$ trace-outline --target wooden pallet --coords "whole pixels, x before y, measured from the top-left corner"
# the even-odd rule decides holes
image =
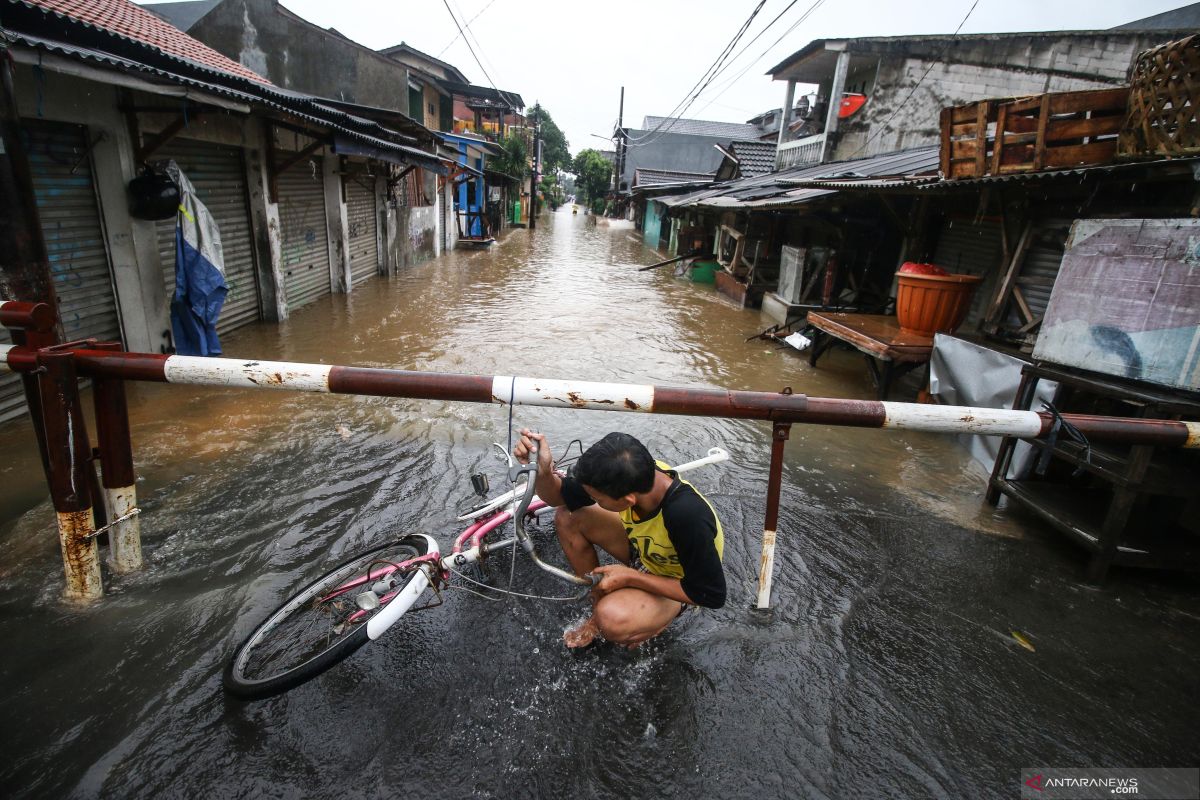
[[[1056,93],[1006,100],[991,99],[943,109],[941,116],[941,172],[946,179],[969,178],[1109,163],[1114,160],[1129,101],[1129,86],[1109,89]]]

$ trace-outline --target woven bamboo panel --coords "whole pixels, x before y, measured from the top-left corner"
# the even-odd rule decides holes
[[[1200,127],[1196,115],[1196,105],[1200,83],[1200,34],[1146,50],[1139,55],[1133,71],[1128,115],[1120,137],[1119,154],[1126,157],[1200,155]]]

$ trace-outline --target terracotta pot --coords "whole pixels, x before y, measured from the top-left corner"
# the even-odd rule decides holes
[[[974,288],[982,281],[982,277],[962,274],[930,275],[903,273],[898,272],[897,317],[902,332],[929,337],[938,332],[951,333],[961,325],[969,309]]]

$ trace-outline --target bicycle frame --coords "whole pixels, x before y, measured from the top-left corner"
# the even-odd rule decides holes
[[[372,565],[366,574],[348,581],[322,598],[322,602],[365,588],[356,601],[366,595],[367,599],[359,604],[363,610],[350,616],[352,623],[378,605],[386,607],[367,622],[367,636],[374,641],[411,609],[421,595],[437,582],[448,582],[450,573],[477,562],[488,554],[520,543],[538,566],[566,582],[590,586],[594,584],[591,578],[576,576],[541,560],[531,540],[523,535],[524,518],[549,510],[550,506],[532,493],[533,475],[528,481],[465,516],[476,520],[455,537],[452,552],[443,557],[438,541],[426,534],[417,534],[425,539],[428,547],[425,555],[395,564],[382,564],[377,571]],[[711,448],[705,457],[674,467],[674,471],[681,473],[703,466],[728,460],[729,454],[721,448]],[[485,537],[516,517],[517,535],[490,544]],[[394,573],[406,574],[415,569],[421,572],[396,592],[386,582]],[[524,495],[521,501],[512,503],[517,494]],[[514,468],[514,475],[530,468]],[[377,592],[382,585],[386,587],[382,596]]]

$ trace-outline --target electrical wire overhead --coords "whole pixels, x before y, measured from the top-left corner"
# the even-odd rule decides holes
[[[464,25],[464,30],[470,30],[470,27],[496,0],[489,0],[489,2],[468,21]],[[439,59],[462,35],[461,33],[452,39],[437,55]]]
[[[516,107],[515,103],[511,96],[506,93],[499,90],[488,71],[487,71],[463,29],[457,17],[452,10],[448,0],[443,0],[443,4],[463,39],[476,63],[479,67],[498,96],[509,106],[515,109]]]
[[[869,144],[885,131],[896,115],[912,98],[925,79],[936,65],[942,62],[957,36],[978,5],[981,0],[975,0],[936,59],[931,62],[915,85],[905,98],[895,109],[892,113],[860,147],[852,153],[851,157],[856,156],[865,151]]]
[[[719,70],[753,22],[767,1],[760,0],[735,35],[684,98],[659,125],[642,136],[636,137],[626,137],[627,146],[643,146],[650,143],[647,139],[663,130],[664,126],[669,130],[695,101],[696,97],[710,84]]]

